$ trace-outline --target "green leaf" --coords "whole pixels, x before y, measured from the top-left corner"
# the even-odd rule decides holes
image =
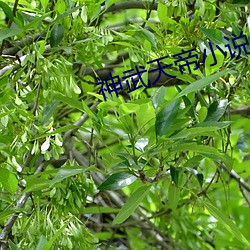
[[[52,23],[57,23],[61,20],[68,16],[69,15],[70,15],[75,12],[79,10],[79,9],[83,7],[83,5],[79,5],[75,7],[73,7],[73,8],[66,11],[56,18],[56,20]]]
[[[80,210],[81,213],[84,214],[97,214],[110,213],[114,213],[119,212],[120,209],[111,207],[94,206],[90,206],[92,207],[82,207]]]
[[[195,124],[193,127],[217,127],[217,129],[220,129],[228,127],[228,126],[233,123],[230,121],[225,121],[221,122],[215,121],[203,121],[205,122]]]
[[[51,47],[56,47],[61,41],[63,37],[64,33],[64,29],[62,25],[60,24],[57,25],[52,29],[50,39],[50,43]]]
[[[51,184],[51,180],[50,180],[43,178],[35,176],[31,176],[26,178],[26,187],[24,191],[25,192],[37,191],[42,190],[49,188]]]
[[[205,61],[205,69],[206,75],[210,75],[217,71],[222,66],[224,62],[224,56],[219,50],[215,50],[217,51],[214,51],[216,60],[217,60],[217,63],[215,65],[211,66],[209,65],[213,65],[211,64],[215,63],[213,56],[213,54],[212,53],[208,55]]]
[[[169,129],[174,122],[178,113],[179,108],[179,104],[178,99],[174,99],[173,101],[160,111],[158,115],[156,117],[155,128],[156,132],[156,136],[161,136],[165,134]]]
[[[155,110],[156,112],[158,108],[163,101],[166,93],[166,87],[162,86],[155,92],[155,93],[152,98],[152,103]]]
[[[0,168],[0,182],[5,189],[12,194],[14,194],[16,191],[18,187],[18,181],[15,175],[10,171],[8,169]]]
[[[60,182],[66,178],[68,178],[68,177],[76,175],[80,173],[85,172],[86,169],[82,167],[76,166],[78,167],[69,166],[67,167],[61,168],[58,172],[54,178],[51,183],[51,186],[55,184],[56,183]]]
[[[223,100],[216,101],[209,106],[208,111],[207,118],[206,116],[205,122],[210,121],[219,121],[219,120],[224,114],[226,110],[228,104],[228,100],[226,99],[221,99]]]
[[[105,3],[105,8],[107,9],[117,1],[118,0],[106,0]]]
[[[194,111],[194,108],[190,101],[186,96],[182,96],[182,98],[185,104],[185,106],[188,110],[188,114],[189,114],[191,118],[195,120],[196,118]],[[177,86],[176,86],[179,92],[181,92],[181,89]]]
[[[133,175],[127,173],[121,172],[113,174],[106,179],[98,188],[100,190],[117,190],[129,185],[135,181],[136,179],[137,178]]]
[[[46,105],[44,105],[44,108],[42,114],[42,124],[46,124],[50,119],[53,115],[56,109],[58,108],[59,102],[55,100],[52,100],[54,101],[50,101],[52,102]]]
[[[123,222],[131,215],[141,202],[148,192],[151,186],[149,185],[144,185],[136,190],[128,199],[124,206],[121,209],[117,215],[112,223],[113,224],[120,224]]]
[[[158,4],[157,11],[158,17],[161,23],[163,24],[167,24],[168,19],[167,12],[167,7],[165,3],[159,2]]]
[[[209,39],[210,40],[215,44],[219,46],[223,44],[224,44],[224,40],[222,31],[221,31],[217,29],[211,29],[199,28],[202,33],[206,35]]]
[[[0,41],[2,41],[7,38],[18,35],[23,32],[23,29],[21,29],[17,26],[15,25],[10,28],[0,30]]]
[[[210,214],[214,217],[220,222],[221,222],[226,229],[230,232],[231,232],[233,236],[234,236],[239,240],[246,246],[249,248],[250,248],[250,243],[240,231],[233,221],[228,218],[223,212],[211,204],[204,201],[202,201],[205,206]]]
[[[140,105],[132,103],[121,103],[123,104],[119,105],[120,113],[123,114],[129,114],[135,112],[140,109]]]
[[[48,242],[45,236],[43,235],[41,235],[37,246],[36,249],[37,250],[43,250],[43,248],[46,244]]]
[[[10,7],[5,3],[2,1],[0,1],[0,8],[2,8],[6,16],[12,21],[14,20],[14,16],[12,11]]]
[[[65,223],[64,226],[63,226],[58,230],[57,230],[53,236],[45,245],[42,250],[47,250],[51,249],[52,246],[54,242],[65,229],[68,225],[69,223],[69,222],[67,223],[63,222]]]
[[[136,36],[137,35],[141,38],[145,40],[147,40],[151,43],[152,47],[156,48],[157,46],[155,39],[155,35],[151,32],[149,30],[145,29],[140,26],[138,27],[140,28],[139,31],[136,32]]]
[[[169,206],[173,211],[177,209],[178,202],[180,197],[180,189],[172,182],[169,187],[168,192],[168,200]]]
[[[195,156],[191,158],[186,162],[185,161],[184,167],[189,167],[187,168],[191,167],[189,168],[196,166],[198,166],[200,163],[204,158],[203,156],[199,155],[195,155]]]
[[[35,140],[50,136],[51,135],[60,134],[69,130],[79,128],[79,126],[71,125],[66,125],[68,126],[64,126],[54,130],[53,132],[45,133],[41,135],[37,135],[39,136],[33,138],[32,140]]]
[[[207,115],[207,111],[208,111],[206,107],[204,106],[202,107],[201,107],[198,113],[198,117],[200,122],[203,122],[205,119]]]
[[[0,222],[3,223],[4,223],[6,219],[8,219],[9,216],[15,213],[22,212],[23,212],[24,209],[20,209],[6,208],[6,210],[1,212],[0,213]]]
[[[50,16],[51,14],[51,12],[49,12],[45,13],[45,14],[41,16],[39,15],[40,16],[35,16],[35,19],[34,17],[29,15],[26,12],[24,16],[27,16],[25,17],[29,16],[32,21],[25,26],[24,29],[26,31],[32,29],[37,28],[45,18]]]
[[[204,135],[204,136],[208,133],[206,132],[214,131],[220,129],[217,127],[194,127],[186,129],[170,137],[170,139],[188,139],[193,138],[195,137]]]
[[[216,148],[205,145],[197,145],[197,144],[193,142],[194,143],[187,143],[186,147],[182,147],[182,146],[177,144],[177,145],[172,148],[171,151],[172,153],[177,152],[185,150],[196,152],[204,156],[216,161],[221,160],[227,165],[231,166],[233,164],[229,162],[231,161],[229,160],[232,159],[225,154],[219,152]],[[185,146],[185,144],[182,145]]]
[[[70,106],[79,110],[83,112],[85,112],[85,110],[81,102],[75,99],[71,98],[67,96],[65,96],[59,93],[55,92],[53,96],[58,100],[69,105]]]
[[[172,180],[177,187],[178,185],[179,173],[181,169],[179,168],[175,168],[177,167],[170,166],[170,173]]]
[[[44,9],[46,9],[49,2],[49,0],[40,0],[41,4]]]
[[[230,72],[231,71],[227,69],[227,70],[222,71],[206,77],[197,81],[194,82],[189,85],[182,91],[177,95],[177,98],[187,94],[190,93],[200,90],[210,84],[214,82],[224,75]]]
[[[21,248],[20,248],[16,245],[10,240],[8,241],[10,249],[11,250],[21,250]]]
[[[193,168],[186,167],[185,169],[193,175],[195,176],[199,183],[201,187],[202,187],[204,179],[204,177],[202,173]]]

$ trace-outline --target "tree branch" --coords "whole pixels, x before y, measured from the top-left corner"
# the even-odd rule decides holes
[[[15,54],[26,46],[30,45],[34,42],[45,36],[45,32],[40,32],[38,33],[37,33],[32,36],[28,36],[24,39],[13,44],[13,47],[7,48],[3,50],[3,55],[15,55]]]
[[[21,66],[20,63],[21,62],[23,62],[27,56],[28,55],[25,55],[19,58],[19,59],[14,61],[13,63],[6,66],[0,70],[0,77],[4,75],[6,72],[12,69],[15,69],[13,70],[17,69]],[[46,45],[45,47],[45,51],[43,52],[47,52],[50,51],[51,48],[50,45]]]
[[[250,192],[250,187],[237,173],[233,170],[229,170],[226,166],[226,165],[222,163],[223,164],[219,164],[220,168],[221,168],[227,172],[230,176],[230,177],[238,182],[240,186],[242,186],[246,191]]]

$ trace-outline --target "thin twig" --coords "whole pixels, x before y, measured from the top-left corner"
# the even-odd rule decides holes
[[[68,140],[79,128],[81,126],[86,122],[89,117],[88,115],[84,113],[78,120],[78,121],[74,123],[74,126],[76,126],[76,128],[70,130],[65,133],[63,137],[64,142]],[[99,102],[95,102],[90,108],[92,111],[96,111],[97,109],[97,105],[98,107]]]
[[[248,205],[249,207],[250,205],[250,201],[243,189],[241,185],[239,185],[240,190],[245,200]]]
[[[155,3],[155,0],[153,0],[150,8],[148,12],[147,13],[146,19],[141,26],[143,29],[145,27],[146,23],[146,21],[148,21],[150,17],[152,10],[153,7]]]
[[[38,87],[37,92],[36,99],[33,109],[33,114],[36,115],[36,113],[38,105],[40,95],[41,85],[41,79],[39,83],[38,82]]]

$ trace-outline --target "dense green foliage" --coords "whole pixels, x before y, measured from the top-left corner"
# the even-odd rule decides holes
[[[227,249],[250,249],[250,209],[249,161],[250,133],[250,111],[249,58],[250,46],[239,46],[245,42],[244,38],[238,39],[234,48],[233,38],[243,34],[250,39],[250,21],[248,1],[240,0],[225,1],[205,0],[135,1],[97,0],[40,0],[10,0],[0,3],[0,107],[1,111],[0,118],[0,249],[34,249],[38,250],[59,249]],[[122,77],[124,72],[136,67],[143,66],[147,71],[140,75],[145,84],[151,83],[150,87],[142,86],[129,94],[125,80],[118,95],[106,92],[106,102],[101,94],[97,79],[106,80],[112,75]],[[176,54],[195,48],[192,53],[198,56],[186,60],[191,62],[198,61],[197,68],[192,63],[190,72],[183,62],[176,64]],[[163,70],[170,76],[162,74],[156,84],[152,84],[157,78],[159,71],[147,72],[157,68],[157,63],[146,63],[168,55],[161,62],[161,66],[173,64]],[[214,59],[210,44],[214,49],[217,62],[213,67]],[[235,57],[231,59],[229,47],[236,52]],[[216,45],[228,53],[224,56]],[[204,48],[208,53],[204,64]]]

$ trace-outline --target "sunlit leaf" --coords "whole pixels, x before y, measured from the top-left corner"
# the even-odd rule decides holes
[[[66,167],[60,169],[52,181],[51,185],[56,184],[54,183],[60,182],[64,179],[69,177],[72,176],[76,175],[85,171],[86,169],[83,167],[76,167],[70,166],[66,168]]]
[[[120,189],[131,184],[132,183],[136,180],[136,177],[134,175],[122,172],[117,173],[113,174],[106,179],[98,188],[100,190],[115,190]]]
[[[166,24],[168,19],[167,12],[167,7],[165,3],[160,2],[159,1],[157,10],[159,21],[160,19],[161,23]]]
[[[0,168],[0,182],[5,189],[12,194],[14,194],[16,191],[18,187],[18,181],[16,177],[12,172],[7,169],[3,168]]]
[[[155,93],[152,98],[152,103],[155,110],[157,111],[157,109],[163,101],[166,93],[166,88],[163,86],[161,86]]]
[[[65,229],[68,225],[68,223],[66,223],[58,230],[57,230],[51,239],[44,245],[43,250],[47,250],[51,249],[52,246],[54,242]]]

